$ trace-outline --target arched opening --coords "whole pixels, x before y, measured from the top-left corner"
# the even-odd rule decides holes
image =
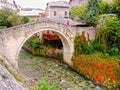
[[[50,73],[54,74],[54,72],[58,66],[58,64],[55,59],[55,63],[53,66],[53,63],[49,62],[53,60],[49,59],[49,61],[47,58],[47,60],[43,58],[42,59],[41,61],[37,59],[39,59],[42,57],[39,58],[38,56],[36,60],[36,56],[35,58],[31,57],[30,55],[30,58],[32,58],[32,62],[31,63],[26,61],[29,61],[29,59],[23,60],[24,59],[19,59],[24,61],[21,61],[23,62],[19,64],[23,64],[22,65],[22,66],[26,66],[26,68],[28,71],[21,69],[22,71],[23,75],[25,75],[26,78],[26,75],[29,79],[33,78],[32,80],[34,81],[29,80],[31,81],[28,80],[28,83],[27,81],[23,84],[26,85],[31,83],[34,84],[32,83],[36,84],[38,81],[39,80],[43,77]],[[70,56],[71,54],[71,48],[70,43],[68,37],[67,37],[61,32],[58,31],[60,30],[50,29],[49,30],[51,31],[57,35],[58,35],[59,39],[60,38],[63,48],[63,61],[69,64],[69,62],[71,62]],[[48,29],[41,29],[37,31],[33,33],[32,33],[26,38],[24,40],[19,47],[16,57],[18,58],[20,51],[24,44],[28,39],[34,35],[36,35],[36,32],[38,35],[38,33],[47,31]],[[41,67],[39,65],[45,65],[49,67],[46,71],[46,67],[44,66],[44,68],[40,69]],[[32,68],[26,64],[37,66],[34,68]],[[37,70],[40,71],[44,71],[42,72],[32,72]],[[29,85],[27,86],[31,88],[32,85]],[[20,69],[20,68],[24,68],[25,67],[21,67],[20,66],[19,71]],[[54,81],[51,81],[51,83],[54,83]],[[16,61],[19,63],[19,61],[20,60]],[[42,36],[37,35],[40,37]],[[46,38],[45,36],[44,38]],[[58,46],[57,48],[59,48]],[[48,77],[50,77],[49,75]],[[52,80],[54,80],[53,78]],[[60,46],[61,48],[61,45]]]
[[[68,64],[71,65],[72,65],[71,61],[73,49],[72,50],[72,46],[70,42],[69,38],[60,31],[55,29],[45,28],[47,29],[41,29],[29,34],[22,42],[18,48],[17,50],[18,50],[16,54],[16,58],[15,56],[16,60],[18,60],[18,57],[21,49],[25,42],[33,35],[39,32],[42,32],[48,30],[52,31],[59,36],[60,39],[62,43],[63,47],[63,61]],[[17,63],[18,64],[18,61],[16,61]],[[18,66],[19,65],[17,65],[17,66]]]
[[[24,44],[22,47],[22,51],[21,49],[22,52],[25,51],[23,52],[27,51],[27,52],[32,54],[34,56],[39,56],[49,58],[53,58],[60,61],[61,62],[63,62],[63,46],[62,42],[59,37],[55,32],[49,30],[45,31],[36,33],[29,38]]]

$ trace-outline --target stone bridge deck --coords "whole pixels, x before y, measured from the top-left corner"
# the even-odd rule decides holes
[[[66,26],[66,21],[62,20],[52,19],[43,18],[45,19],[40,19],[38,22],[27,24],[17,26],[9,28],[3,29],[0,30],[0,56],[5,58],[16,68],[18,68],[18,61],[17,63],[19,53],[23,45],[32,35],[36,33],[41,32],[48,30],[54,31],[59,37],[61,39],[63,46],[63,56],[64,62],[65,62],[70,65],[72,65],[72,61],[71,61],[74,50],[74,47],[73,38],[76,34],[77,33],[81,33],[83,31],[90,34],[90,37],[93,38],[94,36],[94,29],[92,27],[86,28],[77,28],[73,26],[75,24],[71,21],[68,26],[67,24]]]

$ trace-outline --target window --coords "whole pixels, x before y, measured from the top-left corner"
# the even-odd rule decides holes
[[[65,16],[67,16],[67,11],[65,11]]]
[[[57,14],[55,10],[54,12],[54,16],[58,15]]]

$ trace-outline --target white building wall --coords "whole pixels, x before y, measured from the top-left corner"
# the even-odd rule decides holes
[[[66,2],[62,1],[59,1],[55,2],[50,2],[48,3],[45,11],[46,13],[46,17],[51,18],[62,18],[69,17],[69,4]],[[56,15],[53,14],[56,12]],[[65,14],[66,11],[66,16]]]
[[[73,1],[69,2],[70,6],[70,8],[74,6],[82,6],[86,5],[86,4],[88,0],[71,0]]]
[[[22,16],[27,16],[31,19],[35,20],[35,21],[39,20],[41,14],[45,12],[42,10],[22,10],[18,13]]]
[[[69,17],[69,12],[68,8],[51,8],[49,12],[49,16],[47,17],[58,18],[62,18]],[[56,11],[56,17],[54,14]],[[65,15],[65,12],[67,12],[67,15]]]

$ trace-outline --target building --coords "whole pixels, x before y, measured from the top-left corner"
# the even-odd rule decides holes
[[[44,10],[37,8],[22,8],[20,12],[18,13],[22,16],[27,16],[31,19],[35,20],[36,21],[40,19],[38,18],[40,18],[42,13],[44,13]]]
[[[46,17],[51,18],[69,18],[69,3],[64,1],[57,1],[55,2],[51,2],[47,3],[47,6],[45,11],[46,13]]]
[[[69,14],[70,6],[69,2],[67,2],[60,0],[61,1],[51,2],[47,3],[46,10],[45,9],[46,16],[47,18],[51,18],[56,21],[59,21],[59,23],[62,23],[66,25],[67,26],[71,25],[75,25],[76,23],[72,20],[69,18]],[[60,38],[53,32],[48,30],[45,32],[43,32],[43,39],[53,41],[55,40],[59,42],[60,40]]]
[[[74,6],[81,6],[86,5],[86,4],[88,0],[69,0],[69,2],[70,8]]]
[[[0,0],[0,9],[5,8],[9,8],[14,10],[18,10],[18,12],[21,8],[20,5],[18,5],[14,0],[13,3],[8,2],[8,0]]]

